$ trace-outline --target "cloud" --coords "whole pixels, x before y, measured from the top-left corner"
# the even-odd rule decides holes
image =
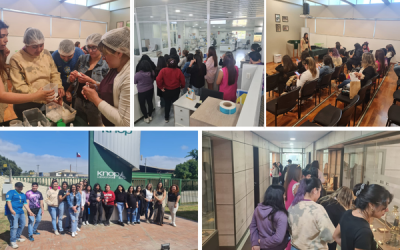
[[[147,160],[146,165],[149,166],[166,169],[175,169],[176,165],[177,165],[184,162],[188,160],[187,158],[172,157],[166,156],[162,156],[156,155],[154,156],[146,157]],[[144,159],[139,163],[143,166],[145,162]]]
[[[183,150],[187,150],[188,148],[188,146],[184,145],[182,145],[181,148]]]
[[[51,155],[46,154],[42,155],[37,155],[27,152],[21,152],[21,146],[6,141],[0,140],[0,155],[5,157],[16,162],[16,163],[23,171],[27,170],[37,170],[37,165],[39,165],[39,172],[50,172],[65,169],[70,169],[71,164],[72,171],[76,171],[76,162],[78,167],[77,172],[81,173],[88,174],[88,160],[84,160],[79,157],[77,162],[75,158],[67,158]]]

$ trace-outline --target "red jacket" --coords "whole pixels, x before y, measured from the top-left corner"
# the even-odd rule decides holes
[[[156,82],[159,89],[163,89],[164,88],[168,90],[171,90],[179,88],[184,88],[185,86],[185,78],[182,72],[179,68],[163,68],[159,73],[156,79]]]
[[[107,197],[107,201],[108,200],[106,205],[114,205],[115,197],[115,196],[114,192],[110,190],[111,191],[106,192],[108,191],[103,191],[104,195],[104,202]]]

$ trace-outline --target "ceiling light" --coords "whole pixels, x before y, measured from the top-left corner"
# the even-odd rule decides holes
[[[180,10],[176,10],[175,12],[180,12]]]
[[[189,16],[193,16],[193,14],[189,14]]]
[[[215,21],[210,21],[210,24],[226,24],[226,20],[213,20]]]
[[[294,141],[296,139],[294,138],[290,138],[290,140]]]
[[[291,146],[293,146],[293,143],[290,143]]]
[[[213,27],[215,27],[214,25]]]
[[[227,12],[229,14],[232,12]]]
[[[153,18],[153,16],[150,16],[150,18]]]

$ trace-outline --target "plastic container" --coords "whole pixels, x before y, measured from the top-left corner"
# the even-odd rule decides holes
[[[37,127],[38,125],[39,120],[42,126],[43,125],[45,127],[50,127],[51,125],[51,123],[50,122],[38,108],[34,108],[32,109],[26,110],[22,112],[23,116],[23,125],[26,127]]]
[[[10,121],[10,127],[23,127],[22,121],[18,120],[14,120]]]
[[[51,120],[51,121],[56,123],[60,120],[62,119],[62,106],[61,106],[56,103],[52,102],[53,103],[46,104],[46,117]]]
[[[65,124],[66,124],[73,122],[75,119],[77,111],[71,107],[64,102],[63,105],[64,109],[62,109],[62,119]]]
[[[52,88],[55,92],[55,94],[53,100],[55,100],[58,96],[58,85],[55,83],[50,83],[46,85],[43,88],[43,90],[48,91],[48,90],[52,90]]]

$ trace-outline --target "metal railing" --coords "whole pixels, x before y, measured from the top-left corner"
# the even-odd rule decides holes
[[[59,187],[60,185],[61,187],[62,182],[67,182],[69,186],[70,185],[75,184],[88,178],[84,177],[60,177],[56,176],[46,177],[40,177],[18,176],[13,176],[12,178],[19,181],[31,183],[36,182],[40,185],[49,186],[50,186],[53,179],[57,179]]]

